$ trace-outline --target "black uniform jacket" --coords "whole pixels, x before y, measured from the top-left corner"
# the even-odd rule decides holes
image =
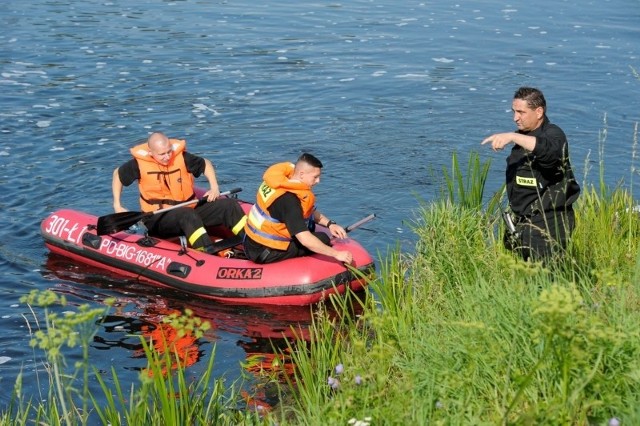
[[[506,179],[507,193],[512,211],[518,216],[535,216],[541,212],[562,211],[567,210],[578,197],[580,188],[574,176],[569,159],[568,144],[566,136],[560,127],[551,124],[546,116],[540,127],[530,132],[518,132],[527,135],[536,137],[536,147],[530,152],[518,145],[514,145],[507,160]]]

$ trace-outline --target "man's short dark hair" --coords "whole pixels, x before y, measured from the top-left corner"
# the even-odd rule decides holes
[[[543,94],[539,89],[530,87],[521,87],[514,93],[514,99],[521,99],[526,101],[529,108],[534,109],[541,107],[543,108],[546,115],[546,102],[545,98]]]
[[[297,162],[304,162],[313,167],[320,168],[324,167],[323,166],[322,162],[316,157],[313,155],[308,153],[304,153],[298,158]]]

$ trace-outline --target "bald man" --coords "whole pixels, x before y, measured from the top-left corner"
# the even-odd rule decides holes
[[[143,212],[151,212],[178,204],[196,198],[194,180],[204,174],[210,186],[202,199],[207,201],[179,208],[145,218],[144,224],[151,235],[163,238],[185,235],[192,248],[207,252],[212,251],[212,242],[206,231],[207,226],[225,226],[235,234],[242,234],[246,216],[236,200],[228,198],[219,198],[220,192],[213,164],[207,159],[188,153],[185,140],[171,139],[161,132],[154,132],[145,142],[130,149],[133,158],[114,170],[112,179],[113,207],[116,213],[127,211],[120,201],[123,188],[137,181],[140,195],[140,205]]]

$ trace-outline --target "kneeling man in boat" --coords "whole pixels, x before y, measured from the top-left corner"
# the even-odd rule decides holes
[[[191,247],[206,252],[212,251],[212,242],[206,231],[207,226],[225,226],[235,234],[242,234],[246,217],[237,200],[230,198],[218,198],[220,193],[214,168],[210,160],[188,153],[185,140],[170,139],[161,132],[152,133],[145,143],[135,146],[130,150],[133,158],[114,170],[112,182],[113,206],[116,213],[128,211],[121,203],[121,194],[124,186],[128,186],[137,180],[140,196],[140,205],[143,212],[152,212],[196,198],[194,178],[203,175],[207,178],[210,188],[202,198],[208,202],[199,203],[148,216],[144,222],[150,235],[165,238],[185,235]]]
[[[269,263],[316,253],[332,257],[341,262],[351,264],[353,260],[352,252],[340,251],[331,247],[329,235],[323,232],[313,232],[314,224],[318,223],[328,228],[332,236],[339,238],[346,238],[346,230],[315,209],[315,196],[311,188],[320,181],[321,170],[323,166],[319,159],[307,152],[300,156],[295,164],[287,162],[275,164],[268,168],[263,177],[264,181],[260,186],[257,193],[257,200],[250,210],[244,229],[246,234],[244,242],[245,254],[250,260],[260,264]]]

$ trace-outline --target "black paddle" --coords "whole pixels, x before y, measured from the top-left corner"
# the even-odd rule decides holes
[[[173,206],[151,212],[140,212],[130,211],[112,214],[99,217],[97,223],[97,235],[105,235],[115,233],[127,229],[141,220],[152,215],[166,212],[178,208],[202,201],[198,199],[194,199]],[[241,191],[241,188],[235,188],[221,193],[220,195],[228,195],[237,193]]]

